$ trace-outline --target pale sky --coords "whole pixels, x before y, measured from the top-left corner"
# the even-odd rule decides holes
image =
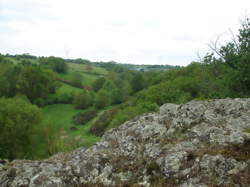
[[[28,53],[39,56],[59,56],[65,58],[81,58],[88,59],[92,61],[114,61],[122,63],[145,64],[157,64],[186,65],[198,59],[197,54],[198,50],[201,56],[208,51],[207,43],[214,40],[221,35],[221,43],[229,38],[229,29],[237,32],[242,18],[250,13],[250,0],[0,0],[0,53],[20,54],[24,53]]]

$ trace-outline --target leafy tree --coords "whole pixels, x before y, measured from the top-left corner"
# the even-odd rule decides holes
[[[18,80],[20,76],[19,76],[22,70],[22,67],[18,66],[14,66],[13,64],[5,63],[0,63],[0,81],[1,85],[0,90],[0,96],[12,97],[16,95],[17,93],[17,85],[16,85]]]
[[[109,92],[114,89],[116,88],[116,86],[113,81],[109,80],[107,80],[103,86],[102,90],[103,89],[104,89],[108,91]]]
[[[111,101],[110,100],[110,94],[108,93],[109,92],[103,89],[102,89],[100,90],[99,90],[95,97],[94,104],[94,105],[97,109],[101,109],[107,106],[109,106]]]
[[[82,83],[83,77],[80,73],[76,72],[75,71],[72,75],[71,82],[72,85],[76,87],[82,87]]]
[[[0,98],[0,153],[0,157],[3,158],[15,159],[16,158],[24,158],[29,152],[30,147],[29,146],[33,143],[31,138],[33,127],[41,122],[41,111],[35,106],[19,98],[15,98],[11,99]]]
[[[216,47],[216,43],[210,48],[214,51],[213,52],[208,54],[204,57],[204,62],[209,63],[207,64],[221,63],[225,64],[232,69],[231,74],[232,72],[231,80],[233,84],[232,85],[231,89],[236,91],[234,92],[238,94],[238,96],[244,96],[250,89],[250,33],[250,22],[249,18],[246,18],[242,24],[242,26],[239,30],[239,33],[237,37],[233,37],[235,38],[230,42],[218,49]]]
[[[93,100],[92,96],[89,92],[85,91],[79,94],[75,95],[74,100],[75,101],[73,101],[77,109],[84,109],[89,107],[93,104]]]
[[[131,81],[131,86],[134,92],[137,92],[141,90],[145,87],[145,83],[143,77],[141,73],[137,73],[133,78]]]
[[[118,110],[115,108],[108,110],[103,112],[103,113],[95,122],[91,127],[90,130],[91,133],[97,136],[102,136],[107,128],[108,128],[109,123],[110,123],[114,116],[117,112]]]
[[[125,79],[117,78],[119,79],[114,80],[114,83],[117,89],[119,89],[122,93],[123,97],[125,98],[131,94],[133,90],[132,89],[131,84],[130,86],[129,80]]]
[[[58,85],[58,84],[56,80],[56,76],[53,72],[49,70],[45,70],[37,67],[29,66],[25,66],[23,70],[20,74],[19,79],[17,82],[17,86],[18,92],[25,95],[34,103],[35,99],[40,98],[46,99],[50,93],[54,93]]]
[[[140,102],[146,101],[154,103],[157,103],[159,106],[165,103],[182,103],[191,100],[191,98],[190,93],[183,91],[178,85],[173,82],[168,81],[151,87],[147,90],[138,94],[137,96],[137,100],[138,104]]]
[[[52,56],[47,58],[43,57],[39,59],[40,65],[43,66],[50,68],[54,71],[58,73],[66,73],[68,70],[68,66],[65,61],[64,59],[58,57],[54,57]]]
[[[122,92],[122,90],[116,88],[112,90],[111,89],[110,96],[111,100],[111,104],[119,104],[123,102],[124,100],[124,96]]]
[[[95,80],[92,87],[93,87],[93,90],[97,92],[98,91],[102,88],[106,81],[107,80],[103,77],[99,77],[99,78]]]
[[[4,58],[3,55],[0,54],[0,63],[3,62]]]

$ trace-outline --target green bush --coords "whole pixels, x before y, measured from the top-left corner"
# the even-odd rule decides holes
[[[95,97],[94,104],[94,105],[97,109],[101,109],[105,107],[110,105],[111,101],[109,100],[111,100],[109,92],[103,89],[99,90]]]
[[[106,81],[107,80],[103,77],[99,77],[101,78],[96,79],[93,84],[93,90],[97,92],[98,91],[102,88]]]
[[[63,93],[59,95],[57,99],[57,103],[66,104],[72,104],[74,99],[74,94],[72,93]]]
[[[102,136],[107,128],[108,128],[109,123],[110,123],[114,116],[117,112],[118,111],[115,107],[114,109],[108,110],[103,113],[95,122],[90,129],[90,132],[95,135],[98,136]]]
[[[42,118],[40,109],[33,105],[20,98],[16,98],[10,99],[0,98],[0,157],[3,158],[13,159],[20,158],[24,158],[31,154],[30,149],[33,143],[31,136],[33,132],[34,127],[39,125]]]
[[[129,106],[119,110],[114,116],[112,120],[109,124],[109,128],[111,128],[116,127],[120,125],[128,120],[129,120],[143,113],[151,112],[155,112],[158,111],[159,107],[156,103],[148,102],[141,102],[134,106]]]
[[[79,109],[85,109],[93,105],[93,99],[92,94],[87,91],[85,91],[79,94],[75,95],[73,103],[74,103],[76,108]]]
[[[82,125],[87,123],[87,122],[91,120],[97,116],[97,110],[93,109],[90,109],[90,110],[82,112],[79,113],[74,116],[73,117],[74,123],[78,125]]]
[[[80,73],[76,72],[75,71],[72,75],[70,82],[72,86],[78,87],[81,88],[82,87],[82,83],[83,77]]]

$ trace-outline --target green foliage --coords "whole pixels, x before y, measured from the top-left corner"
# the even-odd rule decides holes
[[[43,114],[43,119],[42,123],[52,125],[62,133],[62,137],[66,138],[67,139],[65,141],[69,141],[69,143],[72,142],[75,146],[75,140],[76,142],[78,147],[81,146],[90,146],[97,142],[100,138],[89,133],[89,129],[91,128],[92,123],[88,123],[84,125],[77,125],[77,130],[73,131],[69,129],[72,127],[76,127],[74,123],[73,116],[77,115],[80,112],[84,112],[84,110],[75,109],[74,105],[70,104],[56,104],[52,105],[48,105],[42,108]],[[66,147],[68,150],[68,143],[66,142]],[[72,146],[70,150],[71,150],[76,147]]]
[[[95,122],[91,127],[90,130],[91,133],[97,136],[102,136],[105,131],[108,127],[109,124],[118,110],[115,108],[113,108],[113,109],[105,111],[103,113]]]
[[[134,117],[143,113],[150,112],[154,112],[158,111],[159,108],[157,104],[156,103],[148,102],[141,102],[134,106],[129,106],[119,110],[114,116],[112,120],[109,124],[109,128],[117,127],[118,126],[130,119],[134,118]]]
[[[99,77],[99,78],[95,80],[92,87],[93,87],[93,90],[97,92],[98,91],[102,88],[106,81],[107,80],[103,77]]]
[[[75,95],[82,93],[83,89],[74,87],[64,83],[62,83],[62,85],[57,89],[55,94],[50,94],[47,100],[48,104],[59,104],[57,103],[66,104],[73,104],[73,102]]]
[[[96,117],[97,113],[97,110],[93,109],[92,109],[82,112],[79,113],[74,116],[73,117],[74,123],[78,125],[82,125],[87,123],[89,121],[95,117]]]
[[[41,121],[41,111],[35,106],[28,103],[22,99],[17,98],[9,99],[1,98],[0,101],[0,157],[3,158],[15,159],[16,158],[23,158],[33,153],[30,152],[30,148],[33,144],[31,136],[35,125],[36,127]]]
[[[131,86],[134,92],[137,92],[143,89],[144,87],[145,89],[146,84],[145,86],[145,81],[141,73],[137,73],[133,78],[131,81]]]
[[[0,96],[12,97],[16,95],[17,93],[17,91],[16,84],[19,78],[20,73],[22,70],[22,68],[14,65],[10,63],[0,63],[0,81],[1,85],[0,90]]]
[[[31,100],[29,101],[35,102],[38,98],[45,99],[47,98],[50,93],[55,93],[56,88],[58,84],[56,80],[56,76],[52,71],[39,68],[31,66],[26,66],[20,74],[19,78],[17,81],[16,86],[19,94],[20,93],[25,95]],[[41,100],[37,103],[41,102]]]
[[[223,46],[218,50],[214,51],[220,56],[218,57],[212,53],[205,56],[204,61],[209,64],[213,64],[215,63],[220,64],[224,64],[231,69],[231,76],[226,75],[229,85],[228,85],[232,95],[240,97],[249,96],[250,86],[250,30],[250,21],[247,17],[242,24],[242,28],[239,29],[239,33],[237,37],[232,41]]]
[[[70,79],[72,85],[76,87],[82,87],[83,76],[79,73],[77,72],[76,72],[72,73],[71,81]]]
[[[54,57],[53,56],[49,57],[46,57],[48,58],[44,57],[40,58],[39,61],[40,65],[46,67],[50,68],[54,71],[58,73],[66,73],[68,70],[68,66],[64,60],[64,59],[58,57]]]
[[[182,103],[187,101],[190,100],[190,94],[181,90],[177,85],[171,82],[165,82],[158,85],[153,86],[151,87],[147,90],[138,94],[137,99],[138,97],[138,102],[145,101],[149,101],[161,105],[165,103]]]
[[[93,99],[92,95],[89,92],[85,91],[79,94],[75,95],[74,100],[75,101],[73,101],[77,109],[84,109],[89,107],[93,105]]]
[[[107,106],[109,106],[111,101],[110,100],[110,96],[108,92],[109,91],[107,91],[103,89],[99,90],[95,97],[94,104],[94,105],[97,109],[101,109]]]
[[[108,92],[116,88],[116,86],[112,80],[108,80],[108,82],[107,80],[103,86],[103,89],[108,91]]]
[[[31,149],[33,153],[32,158],[36,159],[37,158],[45,158],[52,155],[56,153],[64,150],[63,139],[61,138],[62,134],[62,131],[56,126],[52,124],[43,124],[39,126],[33,131],[32,138],[34,140],[36,140],[34,144],[36,146],[29,149]]]
[[[122,103],[124,100],[124,96],[122,90],[120,89],[114,88],[116,89],[111,90],[110,95],[111,104],[113,105]]]

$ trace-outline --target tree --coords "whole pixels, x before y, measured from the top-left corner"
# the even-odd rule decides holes
[[[25,95],[33,102],[37,99],[40,98],[46,99],[50,93],[54,93],[58,85],[58,83],[56,80],[56,75],[51,70],[47,70],[37,67],[29,66],[25,66],[21,73],[17,82],[17,86],[18,92]]]
[[[77,109],[85,109],[89,107],[93,104],[93,99],[90,93],[86,91],[85,91],[81,93],[76,95],[74,98],[74,101],[73,101]]]
[[[83,77],[79,72],[75,72],[72,74],[71,83],[72,85],[76,87],[80,87],[81,88],[82,87],[82,83]]]
[[[13,64],[5,63],[0,63],[0,86],[1,84],[0,91],[0,97],[3,96],[8,97],[12,97],[16,95],[17,93],[17,85],[16,85],[19,78],[19,76],[22,70],[22,67],[20,66],[14,66]]]
[[[237,87],[236,93],[237,91],[239,95],[239,96],[243,95],[250,90],[250,22],[249,18],[247,18],[242,22],[242,26],[239,30],[239,33],[236,38],[233,34],[233,39],[225,45],[224,45],[218,49],[216,46],[217,41],[212,45],[210,45],[210,47],[213,52],[205,56],[204,61],[207,63],[213,63],[218,62],[226,64],[228,67],[232,68],[233,72],[232,72],[234,76],[230,77],[233,79],[231,81],[235,83],[232,88]],[[220,57],[215,57],[214,53],[218,55]]]
[[[7,159],[24,158],[29,152],[29,147],[32,143],[31,137],[33,128],[41,122],[41,113],[40,109],[33,105],[20,98],[16,98],[10,99],[0,98],[0,154],[0,158],[9,158]]]
[[[110,96],[111,100],[111,104],[118,104],[122,103],[124,99],[124,94],[123,96],[122,90],[120,90],[116,88],[112,90],[111,89]]]
[[[106,81],[107,80],[103,77],[100,77],[94,81],[93,86],[93,90],[97,92],[98,91],[102,88]]]
[[[133,78],[131,81],[131,86],[134,92],[137,92],[141,90],[145,87],[145,83],[143,77],[141,73],[137,73]]]
[[[43,57],[39,59],[40,65],[43,66],[47,67],[58,73],[66,73],[68,70],[68,66],[64,60],[64,59],[58,57],[54,57],[52,56],[47,58]]]
[[[110,105],[110,96],[108,92],[106,90],[102,89],[100,90],[99,90],[95,97],[94,105],[97,109],[101,109],[105,107]]]

